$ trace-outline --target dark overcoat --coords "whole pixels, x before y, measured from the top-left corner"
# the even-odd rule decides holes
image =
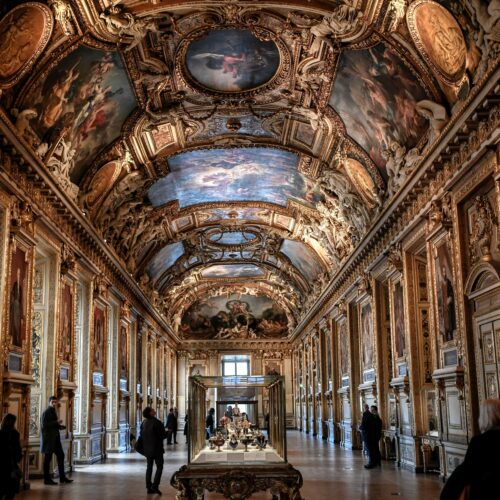
[[[41,452],[45,454],[54,453],[60,445],[60,429],[64,429],[64,426],[59,425],[57,413],[54,407],[50,406],[43,412],[41,419]]]
[[[161,421],[154,417],[144,419],[141,425],[141,433],[144,450],[144,456],[151,458],[155,458],[163,456],[164,451],[163,440],[167,437],[165,429]]]

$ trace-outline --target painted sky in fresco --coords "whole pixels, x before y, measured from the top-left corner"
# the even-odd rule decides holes
[[[262,277],[265,273],[261,268],[252,264],[222,264],[218,265],[214,265],[207,268],[202,271],[202,277],[207,278],[221,278],[244,277]]]
[[[49,146],[56,144],[62,130],[66,129],[65,140],[69,142],[74,153],[74,167],[70,174],[72,181],[78,184],[97,153],[105,146],[113,141],[119,134],[124,121],[137,104],[120,56],[117,52],[106,52],[82,46],[61,60],[37,86],[37,90],[30,96],[26,107],[33,107],[38,113],[37,119],[32,121],[33,128]]]
[[[284,239],[280,251],[290,259],[292,263],[301,273],[307,280],[312,280],[323,270],[318,258],[313,250],[309,248],[306,244],[299,241]]]
[[[275,148],[243,148],[199,150],[181,153],[169,158],[168,162],[171,172],[152,186],[148,193],[151,203],[156,207],[177,199],[181,208],[200,203],[228,201],[263,201],[285,206],[288,199],[296,200],[311,206],[320,196],[312,190],[314,183],[298,172],[299,155]]]
[[[238,92],[255,88],[268,82],[275,74],[279,66],[279,52],[275,42],[260,40],[247,29],[224,29],[222,30],[213,30],[200,38],[191,42],[186,52],[185,61],[188,70],[194,79],[207,88],[224,92]]]
[[[168,244],[157,253],[149,265],[147,269],[148,274],[155,279],[172,266],[177,260],[180,257],[184,254],[184,248],[182,242],[175,242],[177,243]]]
[[[347,132],[359,145],[365,149],[377,166],[383,168],[386,162],[382,157],[382,152],[393,140],[410,149],[415,146],[426,131],[427,121],[416,112],[415,106],[417,102],[428,97],[413,74],[395,52],[380,42],[379,44],[369,49],[359,50],[347,50],[342,53],[335,82],[329,103],[339,114],[346,126]]]

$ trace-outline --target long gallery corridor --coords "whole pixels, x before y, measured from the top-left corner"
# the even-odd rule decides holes
[[[302,472],[304,483],[301,493],[305,500],[325,500],[333,498],[345,500],[381,500],[399,498],[410,500],[424,499],[429,500],[437,499],[442,485],[437,475],[425,474],[417,474],[397,468],[393,462],[383,461],[381,469],[367,470],[363,468],[364,460],[360,451],[345,450],[336,445],[320,441],[297,431],[288,431],[288,461]],[[19,495],[19,499],[39,500],[44,499],[60,499],[83,500],[91,499],[120,500],[160,497],[146,494],[144,483],[145,459],[136,453],[110,454],[106,463],[77,467],[72,476],[75,482],[69,485],[44,486],[42,480],[32,480],[31,490]],[[160,489],[163,493],[162,498],[175,499],[175,490],[169,485],[171,475],[187,461],[187,449],[181,434],[178,445],[166,446],[165,463]],[[252,496],[252,500],[268,499],[271,495],[262,493]],[[208,493],[206,500],[222,498],[218,495]]]

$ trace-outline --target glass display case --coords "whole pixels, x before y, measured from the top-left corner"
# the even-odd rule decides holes
[[[293,468],[287,461],[285,417],[285,381],[283,376],[275,375],[260,376],[193,376],[189,378],[188,393],[189,436],[188,463],[172,476],[171,483],[178,491],[177,499],[202,498],[205,490],[222,493],[226,498],[248,498],[255,491],[270,490],[274,497],[300,499],[300,489],[302,485],[302,477],[299,471]],[[226,394],[230,388],[234,388],[236,392],[246,388],[264,389],[268,395],[269,403],[265,429],[260,429],[257,424],[249,420],[236,404],[234,409],[214,415],[214,429],[212,435],[208,436],[206,426],[208,392],[213,389],[224,389]]]

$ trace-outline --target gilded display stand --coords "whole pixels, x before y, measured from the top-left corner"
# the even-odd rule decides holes
[[[189,422],[189,433],[188,464],[181,467],[171,478],[171,484],[177,491],[176,499],[180,500],[203,499],[205,491],[216,492],[229,499],[247,499],[255,492],[269,490],[273,499],[298,500],[302,498],[300,492],[303,482],[301,473],[287,462],[286,453],[285,412],[285,386],[284,377],[278,376],[211,377],[196,376],[189,378],[189,398],[188,402]],[[269,422],[268,437],[273,446],[273,451],[276,458],[270,462],[266,461],[267,452],[261,451],[260,460],[248,461],[243,453],[213,453],[216,460],[200,462],[200,456],[205,453],[209,453],[205,438],[205,424],[207,392],[210,389],[231,388],[265,388],[269,393]],[[235,460],[239,455],[243,458]]]

